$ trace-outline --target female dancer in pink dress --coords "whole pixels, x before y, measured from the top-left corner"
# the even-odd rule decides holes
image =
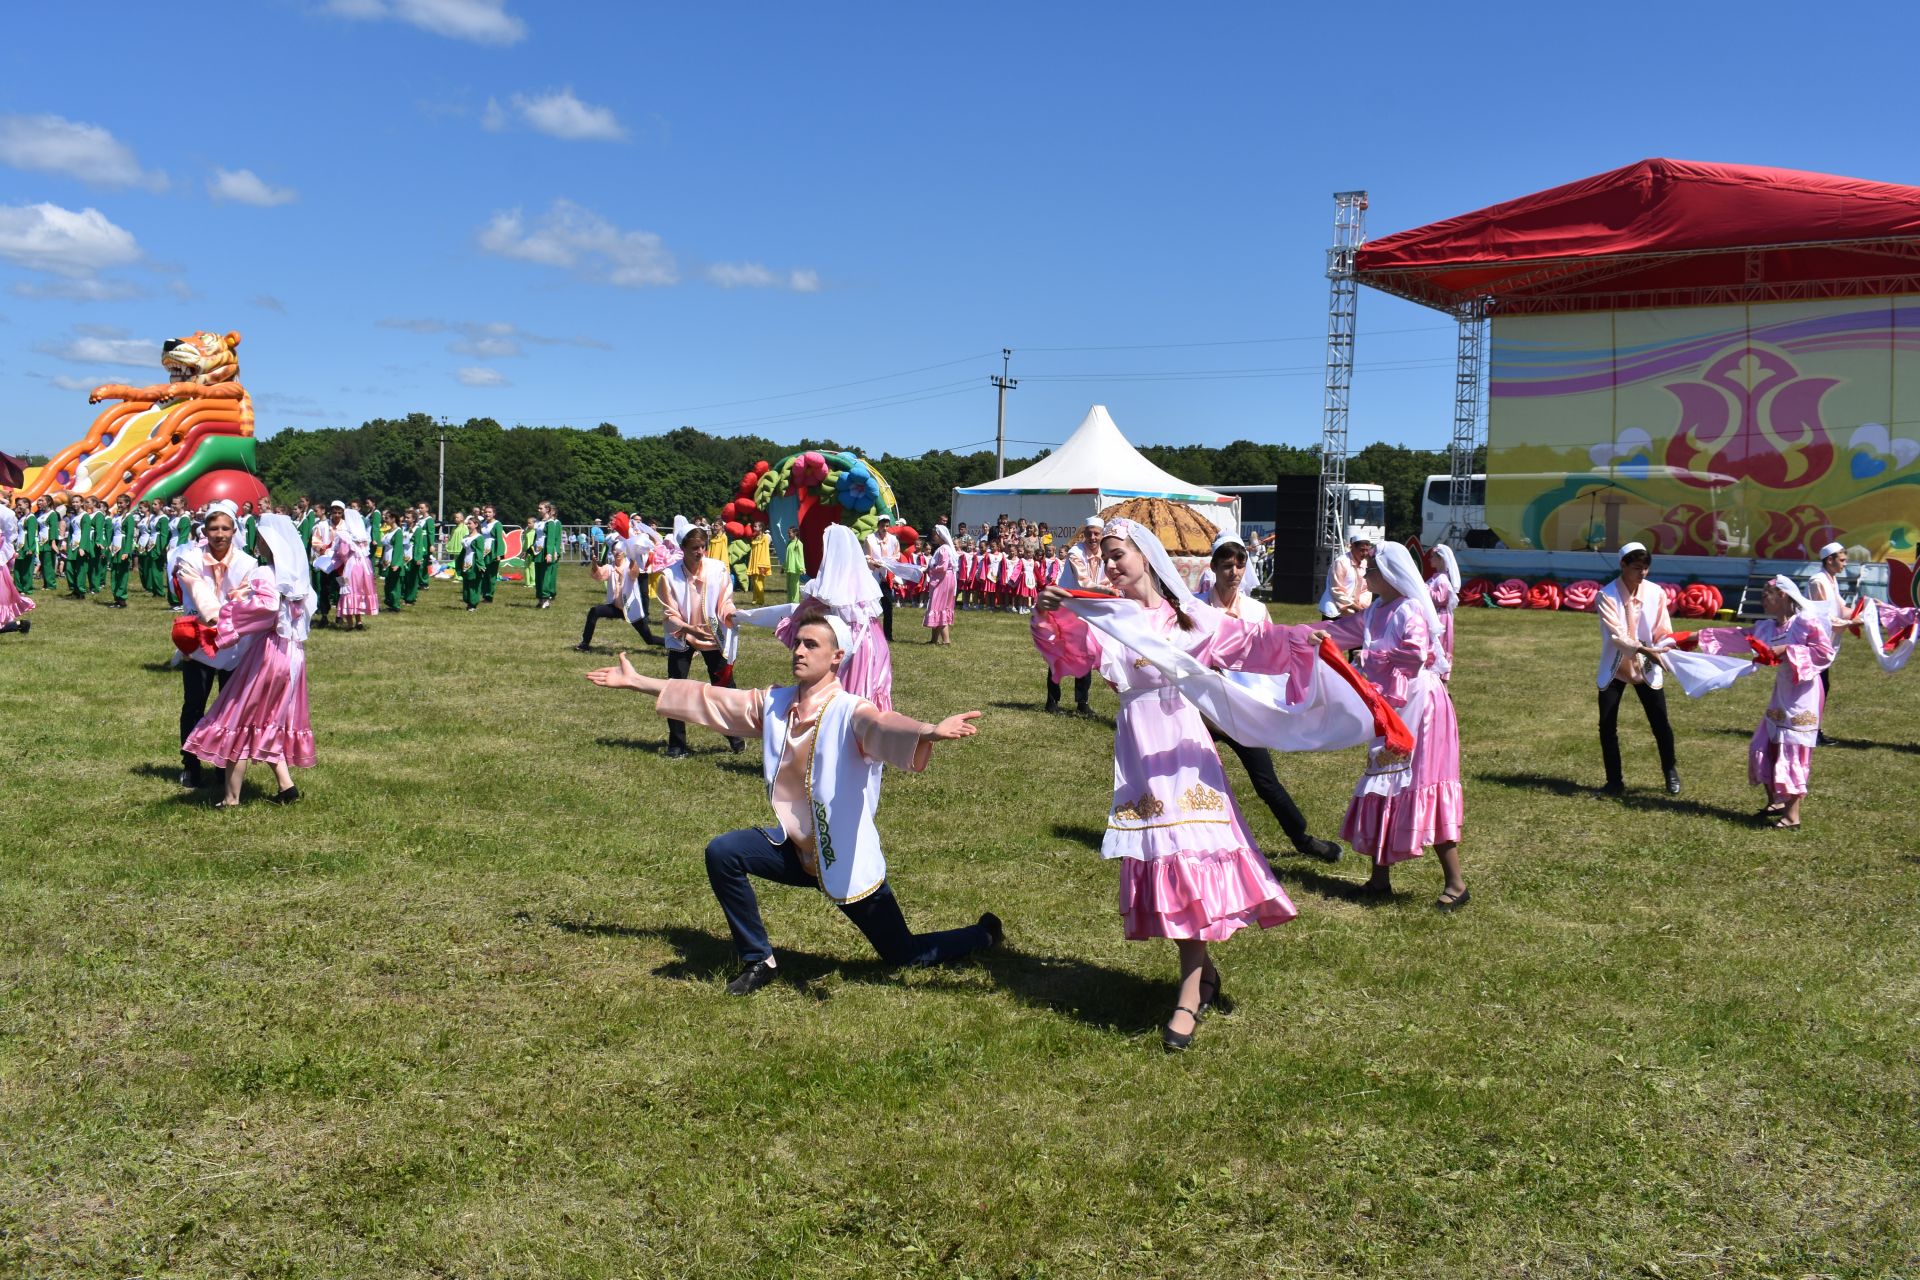
[[[1824,607],[1808,600],[1790,579],[1778,574],[1764,588],[1763,605],[1767,616],[1750,627],[1705,629],[1676,636],[1676,647],[1706,655],[1750,657],[1765,665],[1777,665],[1773,693],[1749,745],[1749,781],[1765,789],[1769,800],[1759,815],[1781,831],[1801,826],[1801,803],[1808,791],[1812,750],[1817,742],[1826,695],[1819,678],[1837,652]]]
[[[819,572],[804,584],[798,603],[766,606],[734,612],[736,623],[773,627],[777,638],[791,650],[798,627],[808,619],[831,614],[847,625],[851,646],[840,662],[838,677],[841,687],[876,704],[882,711],[892,711],[892,673],[890,648],[884,634],[881,592],[857,536],[845,525],[830,525],[823,532]]]
[[[1440,624],[1440,648],[1449,670],[1441,676],[1443,681],[1450,682],[1450,670],[1454,656],[1455,617],[1461,586],[1461,578],[1456,558],[1450,546],[1440,542],[1430,552],[1436,570],[1427,581],[1428,594]]]
[[[1251,923],[1266,928],[1293,919],[1296,910],[1256,847],[1227,782],[1202,714],[1155,667],[1063,605],[1072,597],[1052,586],[1040,596],[1030,630],[1055,682],[1098,671],[1118,693],[1112,800],[1102,854],[1123,861],[1118,898],[1128,939],[1169,938],[1177,942],[1182,979],[1173,1015],[1163,1029],[1163,1045],[1170,1051],[1185,1049],[1209,1008],[1229,1009],[1207,947]],[[1123,518],[1106,525],[1100,546],[1108,583],[1145,612],[1163,640],[1210,667],[1289,676],[1297,683],[1314,663],[1317,646],[1304,627],[1246,624],[1194,599],[1151,531]]]
[[[336,618],[346,624],[346,629],[364,629],[363,618],[378,614],[378,595],[370,563],[370,536],[361,513],[336,500],[331,506],[328,517],[333,536],[332,552],[333,574],[338,584],[338,596],[333,611]]]
[[[1421,856],[1426,845],[1433,845],[1446,879],[1435,907],[1445,912],[1460,908],[1469,901],[1458,852],[1464,812],[1456,715],[1444,679],[1451,667],[1440,646],[1441,629],[1427,587],[1406,547],[1390,543],[1379,547],[1366,564],[1366,585],[1373,597],[1366,609],[1329,620],[1319,632],[1344,649],[1359,649],[1359,671],[1399,713],[1415,737],[1411,756],[1398,756],[1377,743],[1355,788],[1340,835],[1374,865],[1363,892],[1372,897],[1391,894],[1390,869],[1396,863]]]
[[[20,520],[4,501],[0,499],[0,634],[11,633],[28,634],[31,630],[31,620],[24,616],[36,607],[32,597],[21,594],[14,582],[13,563],[18,551],[16,544]],[[28,519],[37,518],[29,514]]]
[[[952,535],[944,525],[936,525],[934,530],[935,550],[923,578],[926,594],[925,626],[931,631],[929,643],[944,645],[951,644],[951,627],[954,617],[957,586],[957,554],[954,549]]]
[[[261,516],[257,525],[259,561],[238,590],[222,605],[212,642],[216,649],[239,647],[241,656],[217,698],[184,743],[182,751],[226,770],[224,795],[215,808],[239,806],[247,761],[271,764],[280,788],[271,801],[288,804],[299,797],[288,767],[312,768],[315,757],[309,714],[304,647],[316,601],[309,578],[309,566],[297,527],[283,514]]]

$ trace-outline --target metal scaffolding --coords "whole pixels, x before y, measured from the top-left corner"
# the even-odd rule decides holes
[[[1473,525],[1469,509],[1484,503],[1484,481],[1480,503],[1473,501],[1472,484],[1476,459],[1485,443],[1487,400],[1490,378],[1484,364],[1487,347],[1488,299],[1476,297],[1455,311],[1458,327],[1455,407],[1450,456],[1449,522],[1443,540],[1460,545]]]
[[[1348,519],[1346,478],[1349,402],[1354,363],[1357,287],[1354,271],[1355,255],[1364,240],[1365,212],[1368,204],[1366,191],[1335,192],[1334,242],[1328,251],[1326,272],[1330,285],[1320,484],[1316,517],[1315,579],[1323,582],[1333,556],[1343,549]]]

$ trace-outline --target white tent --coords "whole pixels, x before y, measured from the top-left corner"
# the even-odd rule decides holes
[[[1104,508],[1131,498],[1151,497],[1186,503],[1224,531],[1239,532],[1240,499],[1185,482],[1150,462],[1126,440],[1103,405],[1094,405],[1070,438],[1048,457],[1013,475],[954,491],[953,519],[975,530],[1001,516],[1047,523],[1051,528],[1076,528]]]

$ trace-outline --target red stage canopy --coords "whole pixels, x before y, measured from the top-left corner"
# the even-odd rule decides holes
[[[1490,314],[1525,314],[1920,293],[1920,188],[1781,169],[1653,159],[1377,240],[1358,249],[1355,275],[1364,284],[1442,310],[1457,312],[1484,298]]]

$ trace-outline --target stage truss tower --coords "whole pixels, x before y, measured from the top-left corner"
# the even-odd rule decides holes
[[[1348,519],[1347,480],[1349,399],[1353,373],[1358,284],[1354,275],[1355,255],[1365,239],[1365,214],[1368,202],[1366,191],[1335,192],[1334,242],[1328,251],[1326,273],[1330,284],[1320,483],[1316,521],[1317,545],[1315,560],[1316,581],[1324,582],[1332,557],[1343,549]]]
[[[1456,393],[1450,456],[1449,524],[1443,539],[1460,546],[1473,525],[1471,509],[1474,505],[1472,487],[1476,459],[1485,446],[1490,374],[1486,362],[1488,347],[1488,298],[1475,298],[1457,308]],[[1481,501],[1485,500],[1484,480]]]

